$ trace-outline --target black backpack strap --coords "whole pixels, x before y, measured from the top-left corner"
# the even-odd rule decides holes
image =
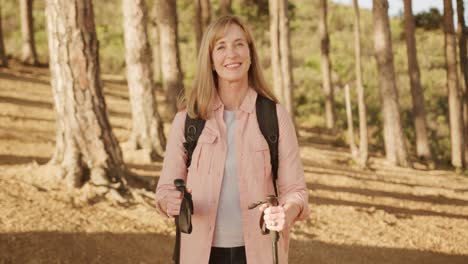
[[[181,214],[175,218],[176,230],[176,241],[173,254],[173,259],[176,264],[180,264],[181,231],[182,232],[190,234],[192,230],[191,219],[191,215],[193,212],[193,203],[191,198],[191,194],[183,192],[183,198],[184,196],[183,202],[181,205]],[[204,128],[206,120],[199,118],[191,119],[187,113],[184,128],[184,132],[185,142],[183,143],[187,156],[186,169],[190,166],[192,160],[192,156],[196,146],[199,138]],[[183,188],[185,190],[185,184]]]
[[[186,116],[184,131],[185,141],[183,144],[186,151],[187,157],[187,161],[186,165],[187,169],[190,166],[192,158],[192,155],[195,149],[196,145],[205,125],[206,120],[199,118],[190,118],[188,114]]]
[[[278,174],[278,165],[279,161],[278,154],[278,146],[279,134],[278,121],[276,107],[276,103],[273,101],[265,97],[258,94],[256,102],[256,110],[257,118],[260,130],[267,142],[269,147],[271,162],[272,169],[273,183],[275,194],[278,198],[278,188],[277,184]]]

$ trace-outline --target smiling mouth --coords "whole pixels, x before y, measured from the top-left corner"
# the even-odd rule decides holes
[[[224,65],[225,68],[232,69],[237,68],[241,66],[241,63],[232,63]]]

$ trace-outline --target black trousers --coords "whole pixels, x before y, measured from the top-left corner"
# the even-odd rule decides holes
[[[227,248],[212,247],[210,255],[209,264],[246,264],[247,262],[246,260],[245,247],[243,246],[239,247]]]

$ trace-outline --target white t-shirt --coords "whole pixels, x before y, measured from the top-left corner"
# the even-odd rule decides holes
[[[212,246],[217,247],[237,247],[245,245],[243,235],[243,233],[238,182],[235,138],[236,130],[236,111],[227,111],[225,110],[223,115],[227,131],[227,151],[223,179],[220,194],[218,206],[216,222]]]

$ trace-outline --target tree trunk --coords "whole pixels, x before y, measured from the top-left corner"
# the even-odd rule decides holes
[[[467,51],[466,44],[467,46],[466,35],[466,28],[464,14],[464,5],[463,0],[457,0],[457,7],[458,29],[459,42],[460,58],[460,62],[461,72],[463,77],[462,86],[461,84],[462,90],[463,99],[461,103],[462,104],[464,120],[464,126],[465,132],[468,128],[468,64]],[[465,141],[464,151],[465,159],[465,164],[468,164],[468,145]]]
[[[202,18],[201,1],[202,0],[194,0],[194,26],[196,41],[196,53],[198,54],[200,47],[203,34]]]
[[[35,46],[34,33],[34,23],[33,16],[32,12],[33,0],[20,0],[21,25],[22,39],[22,53],[21,58],[22,62],[26,64],[37,65],[38,63],[37,55]]]
[[[378,75],[382,107],[384,138],[386,158],[389,163],[406,167],[410,165],[408,158],[401,121],[399,110],[398,94],[396,85],[393,58],[390,27],[388,13],[388,4],[387,0],[373,0],[374,39],[375,51],[378,69]]]
[[[5,49],[3,37],[2,22],[1,9],[1,5],[0,7],[0,67],[7,67],[8,65],[8,59]]]
[[[462,76],[463,77],[461,83],[460,81],[461,86],[466,88],[466,87],[468,83],[468,65],[467,52],[466,43],[467,45],[466,36],[466,28],[464,14],[464,5],[463,0],[457,0],[457,19],[458,23],[457,30],[459,42],[458,41],[459,46],[460,56],[460,65]]]
[[[126,168],[123,162],[121,150],[116,138],[113,133],[106,113],[107,111],[101,85],[98,52],[98,42],[95,29],[92,1],[88,0],[77,1],[59,0],[48,0],[46,9],[50,60],[51,82],[57,119],[57,136],[56,149],[51,163],[61,166],[60,175],[65,178],[66,184],[71,187],[79,187],[89,178],[95,185],[107,185],[116,183],[120,185],[125,182]]]
[[[290,37],[289,30],[289,20],[287,12],[288,0],[280,0],[279,7],[279,30],[280,39],[279,43],[280,49],[280,58],[282,78],[282,82],[283,86],[282,89],[284,101],[285,106],[294,121],[293,95],[293,86],[294,88],[293,77],[291,67]]]
[[[448,102],[449,106],[449,116],[451,140],[451,158],[453,166],[458,169],[464,167],[464,135],[463,120],[461,99],[461,93],[459,88],[459,84],[457,68],[457,54],[456,39],[454,29],[452,4],[451,0],[444,0],[444,24],[445,46],[445,50],[447,73]]]
[[[161,69],[160,47],[160,36],[158,27],[157,20],[156,8],[153,8],[151,13],[150,32],[150,38],[152,41],[152,59],[153,75],[154,81],[159,82],[161,81],[161,74],[162,76]],[[155,87],[155,90],[157,90],[157,87]]]
[[[232,0],[220,0],[220,14],[223,15],[228,15],[233,13],[231,8]]]
[[[352,115],[351,102],[350,95],[349,86],[347,83],[345,86],[345,92],[346,110],[347,116],[348,134],[350,149],[353,160],[357,161],[358,157],[358,152],[355,144],[354,137],[354,132]]]
[[[202,25],[203,31],[207,28],[211,21],[211,7],[210,0],[200,0],[201,5],[201,9]]]
[[[331,64],[329,56],[329,38],[327,26],[327,0],[320,0],[320,24],[321,52],[321,63],[323,83],[323,87],[325,98],[325,109],[326,127],[332,129],[335,125],[334,100],[334,93],[332,85],[331,76]]]
[[[163,77],[163,86],[166,93],[166,98],[169,110],[170,116],[174,116],[177,111],[177,98],[183,88],[183,77],[179,57],[177,22],[176,1],[157,0],[155,7],[157,10],[158,25],[160,36],[162,73]]]
[[[123,0],[124,35],[126,51],[126,58],[127,80],[129,88],[130,99],[132,110],[132,133],[129,140],[129,146],[133,149],[144,149],[148,154],[151,160],[155,160],[158,155],[162,156],[164,152],[166,140],[163,129],[163,124],[158,112],[154,92],[152,76],[152,61],[150,47],[147,34],[146,21],[146,9],[144,0]]]
[[[269,0],[269,5],[270,27],[270,34],[271,56],[271,65],[273,81],[273,86],[275,94],[277,95],[280,101],[284,104],[285,100],[283,91],[281,66],[280,61],[279,36],[280,32],[279,27],[279,0]]]
[[[427,129],[426,115],[425,111],[423,90],[420,81],[420,72],[418,62],[415,35],[415,23],[412,11],[412,0],[404,0],[404,11],[405,33],[407,49],[408,67],[408,73],[410,80],[412,98],[413,108],[413,120],[416,138],[416,152],[418,157],[428,161],[432,160],[432,157],[429,145]]]
[[[204,33],[204,31],[209,24],[211,19],[211,9],[209,0],[195,0],[194,3],[194,23],[196,38],[196,48],[197,54],[200,47],[202,38]]]
[[[366,166],[368,158],[368,140],[367,119],[366,106],[365,101],[364,90],[362,82],[361,55],[360,32],[360,18],[358,0],[353,0],[353,5],[355,17],[354,18],[354,33],[356,68],[356,82],[358,98],[359,124],[359,136],[360,140],[359,147],[359,156],[358,165],[362,167]]]

